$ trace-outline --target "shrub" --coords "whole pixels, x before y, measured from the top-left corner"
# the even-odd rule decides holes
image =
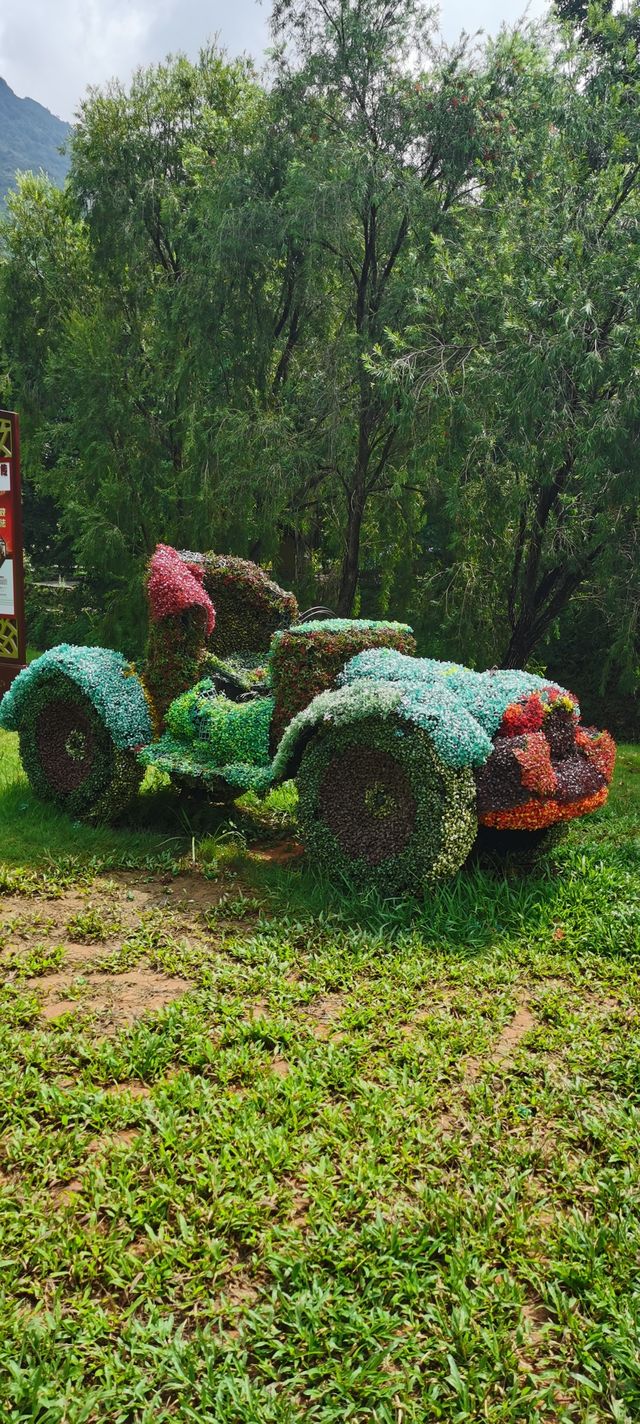
[[[25,555],[25,615],[29,644],[41,650],[47,650],[61,643],[79,644],[92,642],[95,610],[90,607],[90,594],[84,578],[80,577],[71,581],[42,581]]]

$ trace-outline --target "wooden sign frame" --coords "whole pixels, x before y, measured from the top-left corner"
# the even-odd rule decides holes
[[[26,664],[26,639],[24,591],[23,537],[19,418],[16,412],[0,410],[0,696],[5,692],[17,674]]]

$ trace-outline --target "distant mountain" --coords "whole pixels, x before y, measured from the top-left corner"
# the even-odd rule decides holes
[[[71,126],[53,115],[49,110],[33,100],[16,96],[4,80],[0,77],[0,209],[8,190],[13,186],[16,170],[46,171],[55,183],[62,187],[69,165],[69,158],[58,151],[68,138]]]

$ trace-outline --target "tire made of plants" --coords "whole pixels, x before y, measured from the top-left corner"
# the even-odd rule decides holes
[[[144,771],[132,750],[116,748],[111,734],[91,701],[72,679],[59,672],[52,672],[32,689],[20,725],[20,750],[23,766],[35,794],[78,818],[105,821],[115,819],[137,794]]]
[[[480,824],[474,850],[479,856],[492,856],[499,859],[509,856],[518,857],[523,864],[535,865],[561,844],[568,832],[568,826],[566,822],[535,830],[500,830]]]
[[[438,755],[427,732],[409,726],[400,717],[371,717],[350,725],[318,731],[305,750],[297,777],[300,836],[313,863],[334,878],[339,874],[359,888],[374,887],[387,895],[420,890],[453,874],[465,861],[476,837],[475,782],[470,768],[449,768]]]

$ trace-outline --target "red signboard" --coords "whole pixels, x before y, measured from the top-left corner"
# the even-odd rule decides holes
[[[24,605],[22,519],[20,469],[19,421],[17,414],[0,410],[0,694],[5,691],[26,662],[26,647]]]

